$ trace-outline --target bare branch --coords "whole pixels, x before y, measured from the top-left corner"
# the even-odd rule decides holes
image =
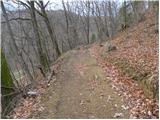
[[[16,20],[14,21],[19,20],[27,20],[28,21],[32,19],[28,18],[22,18],[18,17],[20,18],[12,18],[8,20],[11,21]],[[1,23],[4,24],[2,23],[6,23],[6,21],[2,21]]]

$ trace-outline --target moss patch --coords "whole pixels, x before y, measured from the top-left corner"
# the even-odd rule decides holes
[[[156,85],[155,87],[155,83],[156,79],[155,81],[156,78],[154,77],[149,73],[145,73],[143,74],[128,63],[127,61],[118,59],[116,60],[107,60],[111,63],[116,66],[121,70],[122,74],[122,75],[126,75],[133,79],[134,80],[138,81],[138,82],[140,86],[143,90],[146,97],[151,98],[158,98],[158,89]]]
[[[148,74],[149,73],[145,73],[143,74],[139,71],[133,67],[127,62],[125,60],[121,60],[119,59],[115,61],[113,59],[112,61],[110,60],[109,62],[113,63],[113,64],[119,68],[120,68],[121,71],[123,75],[127,75],[128,76],[134,80],[139,81],[143,80]]]
[[[143,78],[143,80],[139,82],[139,84],[143,89],[144,92],[146,96],[150,98],[154,98],[158,99],[159,97],[158,81],[158,75],[154,74],[152,75],[148,75],[147,78],[146,76],[144,80]]]

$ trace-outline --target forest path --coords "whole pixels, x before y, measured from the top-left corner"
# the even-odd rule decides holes
[[[90,51],[87,49],[83,50],[75,50],[68,52],[63,56],[63,60],[61,64],[56,77],[56,81],[52,84],[50,86],[46,91],[47,94],[43,94],[41,102],[44,109],[42,112],[34,115],[35,117],[33,118],[67,118],[104,118],[129,118],[129,111],[123,108],[125,107],[122,97],[117,94],[111,87],[111,83],[110,80],[106,79],[104,71],[98,64],[97,60],[93,57],[91,55]]]

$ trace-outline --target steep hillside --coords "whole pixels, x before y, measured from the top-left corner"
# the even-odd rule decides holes
[[[117,35],[111,42],[107,42],[99,45],[95,44],[91,49],[93,55],[97,60],[102,67],[106,72],[106,77],[112,81],[113,88],[122,96],[125,98],[130,107],[130,114],[134,118],[153,118],[145,115],[153,116],[151,115],[159,116],[159,109],[158,100],[159,94],[158,63],[158,36],[157,32],[155,28],[155,18],[154,14],[148,13],[146,16],[147,20],[143,21],[133,28],[129,28],[122,32]]]
[[[156,33],[154,14],[148,13],[147,13],[145,17],[147,18],[146,20],[140,23],[134,27],[132,28],[126,29],[124,32],[120,33],[113,39],[112,44],[114,46],[116,46],[117,50],[109,52],[106,52],[108,48],[105,48],[107,44],[104,47],[104,51],[105,49],[103,56],[105,56],[107,61],[111,62],[112,63],[118,67],[122,72],[122,73],[126,74],[133,79],[139,81],[143,88],[144,88],[145,94],[149,97],[156,97],[158,98],[158,51],[158,42],[159,44],[158,35],[160,35]]]

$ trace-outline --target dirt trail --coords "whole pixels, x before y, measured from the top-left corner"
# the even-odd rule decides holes
[[[105,74],[102,68],[98,66],[96,59],[91,56],[89,51],[87,50],[74,50],[67,53],[63,56],[63,60],[60,66],[59,71],[56,77],[56,82],[52,83],[51,85],[46,92],[47,94],[43,95],[42,97],[42,101],[41,103],[44,109],[42,112],[38,113],[34,113],[33,118],[67,118],[122,118],[129,118],[128,110],[124,109],[125,105],[122,98],[111,88],[110,82],[111,81],[106,79]]]

